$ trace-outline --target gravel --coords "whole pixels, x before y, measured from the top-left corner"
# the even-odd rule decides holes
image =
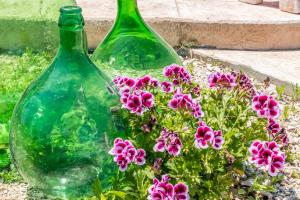
[[[282,107],[288,106],[289,110],[289,114],[286,120],[280,122],[287,130],[289,135],[290,147],[294,159],[287,163],[285,167],[285,176],[283,181],[275,186],[276,192],[271,193],[269,192],[264,193],[264,199],[285,200],[291,200],[300,199],[300,144],[300,101],[294,101],[290,96],[283,95],[281,100],[279,100]],[[8,184],[0,183],[0,200],[43,200],[47,199],[45,196],[34,190],[29,188],[26,183],[18,182],[19,183]],[[207,84],[207,76],[213,72],[220,71],[232,71],[228,68],[220,65],[219,64],[209,60],[193,59],[187,59],[183,61],[185,65],[193,64],[193,78],[201,84]],[[253,78],[256,87],[265,92],[274,96],[278,95],[276,91],[276,86],[273,85],[266,81],[264,83],[260,82]],[[253,181],[252,177],[242,177],[244,186],[246,187],[250,186]]]
[[[15,183],[11,184],[0,184],[0,199],[3,200],[25,200],[27,191],[27,184],[23,183]]]

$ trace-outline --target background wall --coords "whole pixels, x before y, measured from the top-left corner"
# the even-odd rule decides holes
[[[37,49],[37,50],[50,49],[57,45],[59,40],[58,35],[58,31],[57,22],[59,14],[59,7],[67,5],[76,5],[75,0],[4,0],[0,0],[0,50],[10,50],[25,49],[29,47],[34,50]]]

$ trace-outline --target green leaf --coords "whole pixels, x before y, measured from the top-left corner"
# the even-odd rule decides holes
[[[110,191],[106,192],[106,195],[113,195],[118,197],[122,199],[125,199],[126,195],[126,193],[121,191]]]
[[[101,193],[100,200],[107,200],[107,198],[102,194]]]
[[[0,150],[0,169],[7,168],[5,167],[9,166],[10,163],[10,159],[9,155],[8,150]]]

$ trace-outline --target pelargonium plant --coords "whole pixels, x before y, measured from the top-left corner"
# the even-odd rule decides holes
[[[147,75],[136,78],[124,76],[115,77],[114,82],[120,93],[120,101],[124,110],[124,119],[128,120],[131,135],[127,138],[117,138],[110,152],[114,161],[122,173],[117,177],[120,184],[115,184],[113,190],[124,191],[128,200],[134,198],[151,200],[192,199],[229,199],[233,197],[233,188],[240,188],[239,179],[247,173],[246,168],[252,167],[256,172],[255,191],[272,187],[268,184],[275,182],[271,181],[266,183],[258,180],[273,179],[274,176],[282,176],[286,157],[284,151],[288,142],[287,132],[279,125],[280,115],[280,109],[279,104],[274,97],[256,91],[251,80],[245,74],[233,72],[229,73],[216,72],[208,76],[208,84],[201,86],[193,81],[191,73],[184,66],[172,65],[164,68],[162,78]],[[253,195],[254,189],[245,192]],[[162,177],[161,181],[156,177]],[[136,150],[135,146],[141,148]]]

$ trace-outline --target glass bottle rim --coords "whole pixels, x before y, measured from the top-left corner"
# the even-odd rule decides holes
[[[60,8],[60,15],[58,25],[61,28],[65,30],[77,30],[82,29],[85,23],[82,15],[82,11],[81,7],[77,6],[65,6]]]
[[[81,7],[77,6],[64,6],[60,8],[60,13],[63,14],[80,14],[82,11]]]

